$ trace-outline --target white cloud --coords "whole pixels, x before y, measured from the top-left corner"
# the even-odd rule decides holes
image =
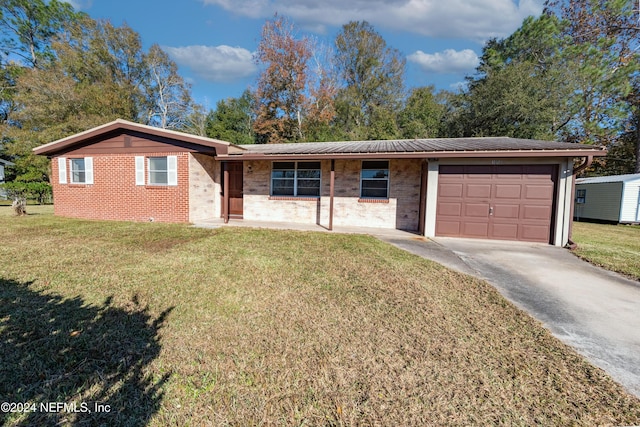
[[[407,57],[409,61],[417,64],[423,71],[428,72],[444,74],[451,73],[462,73],[469,72],[476,68],[479,64],[479,59],[477,55],[473,50],[469,49],[458,51],[451,49],[447,49],[442,52],[430,54],[419,50]]]
[[[66,3],[69,3],[76,11],[89,9],[92,5],[93,4],[93,0],[66,0]]]
[[[340,26],[352,20],[367,20],[376,27],[406,31],[429,36],[453,38],[470,38],[480,41],[493,37],[501,37],[509,34],[519,27],[525,17],[540,14],[542,10],[543,0],[354,0],[347,1],[337,0],[201,0],[204,4],[215,5],[236,14],[253,18],[269,18],[276,12],[291,18],[299,25],[307,29],[314,28],[319,32],[326,26]]]
[[[190,68],[196,74],[206,80],[214,82],[230,82],[240,80],[256,74],[257,68],[252,59],[252,54],[249,50],[239,47],[232,47],[224,45],[216,46],[212,46],[192,45],[194,46],[176,47],[162,47],[177,64]]]

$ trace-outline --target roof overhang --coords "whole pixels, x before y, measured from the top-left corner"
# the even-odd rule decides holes
[[[401,159],[448,158],[505,158],[550,157],[563,158],[605,156],[607,151],[597,146],[553,141],[535,140],[506,137],[467,137],[463,138],[432,138],[393,140],[320,142],[246,145],[240,146],[246,150],[237,155],[220,153],[218,157],[222,159],[262,160],[329,159],[373,159],[378,158]]]
[[[604,156],[608,153],[604,150],[597,149],[573,150],[510,150],[462,151],[442,151],[420,152],[389,152],[367,153],[333,153],[311,154],[273,154],[255,153],[248,151],[238,154],[220,154],[215,157],[220,160],[298,160],[302,159],[309,160],[338,159],[410,159],[473,158],[510,158],[557,157],[561,158],[595,156]]]
[[[197,147],[201,147],[202,151],[220,154],[238,153],[244,151],[243,148],[228,142],[175,131],[140,124],[120,119],[114,121],[40,146],[33,149],[34,154],[51,156],[79,145],[90,143],[93,141],[98,141],[100,137],[113,133],[130,131],[191,144]]]

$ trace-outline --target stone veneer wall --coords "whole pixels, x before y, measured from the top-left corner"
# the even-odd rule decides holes
[[[194,222],[219,218],[221,215],[221,183],[220,175],[221,163],[214,160],[212,156],[196,153],[192,153],[189,157],[189,182],[190,186],[189,199],[189,221]]]
[[[418,230],[420,189],[421,160],[417,159],[402,160],[392,159],[390,163],[390,188],[388,200],[360,200],[360,180],[361,160],[335,160],[334,226],[352,226],[405,229],[406,230]],[[244,219],[250,220],[309,223],[327,226],[329,221],[330,161],[325,159],[321,164],[322,173],[321,198],[315,199],[270,197],[271,161],[247,161],[244,165]]]

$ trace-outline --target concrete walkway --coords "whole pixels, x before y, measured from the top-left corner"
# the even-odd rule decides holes
[[[593,364],[601,368],[633,394],[640,397],[640,283],[596,267],[579,259],[566,249],[540,244],[469,239],[439,238],[423,241],[413,239],[386,237],[381,235],[381,239],[420,256],[433,260],[451,268],[484,279],[493,285],[505,297],[537,319],[558,338],[566,344],[573,347]]]
[[[333,232],[368,234],[422,257],[435,261],[455,270],[481,278],[492,284],[503,296],[538,320],[558,338],[575,349],[593,364],[601,368],[633,394],[640,397],[640,283],[596,267],[578,258],[565,249],[544,244],[452,238],[427,239],[401,230],[358,227],[335,227]],[[238,220],[224,224],[222,220],[213,220],[195,225],[201,227],[233,226],[327,232],[326,228],[317,225]]]
[[[401,240],[419,237],[415,234],[408,232],[402,230],[366,227],[335,227],[331,232],[324,226],[315,224],[261,221],[243,220],[237,220],[231,219],[226,225],[222,219],[212,219],[195,223],[193,227],[208,228],[216,228],[228,226],[235,227],[262,228],[266,229],[289,230],[303,231],[326,232],[345,234],[362,234],[371,235],[382,239],[389,238],[393,238]]]

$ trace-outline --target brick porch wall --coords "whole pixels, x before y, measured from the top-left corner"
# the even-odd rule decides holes
[[[135,156],[130,154],[114,155],[93,155],[94,184],[60,184],[58,180],[58,159],[52,158],[52,180],[55,215],[79,218],[107,220],[148,221],[152,219],[159,222],[189,222],[189,152],[177,152],[171,153],[164,152],[160,153],[144,153],[147,157],[177,155],[178,186],[135,186]],[[69,181],[71,175],[68,169],[67,176]],[[67,156],[67,169],[69,166]]]
[[[421,160],[390,160],[390,182],[389,199],[382,201],[359,201],[361,160],[335,160],[334,226],[363,226],[383,228],[395,228],[407,230],[418,230]],[[271,161],[247,161],[244,166],[244,218],[250,220],[273,221],[287,221],[299,223],[318,223],[327,227],[329,220],[330,161],[321,161],[322,174],[321,199],[287,199],[270,197]],[[247,170],[251,165],[251,173]]]

